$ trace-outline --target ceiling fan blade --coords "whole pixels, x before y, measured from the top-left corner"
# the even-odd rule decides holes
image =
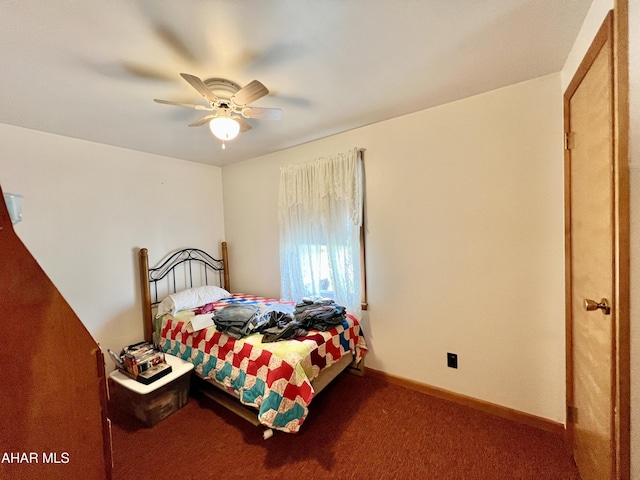
[[[159,99],[155,99],[153,100],[157,103],[171,105],[181,106],[189,108],[193,108],[197,110],[203,110],[207,111],[214,110],[210,107],[193,104],[178,102],[171,101]]]
[[[126,61],[121,64],[123,69],[130,74],[147,80],[162,81],[170,81],[173,79],[167,73],[167,72],[153,67]]]
[[[256,80],[253,81],[243,87],[234,94],[231,99],[235,104],[241,106],[246,105],[253,102],[269,93],[268,89],[260,82]]]
[[[203,117],[187,126],[192,127],[201,126],[207,124],[214,118],[215,118],[215,115],[208,115],[204,117]]]
[[[185,73],[180,73],[181,76],[193,87],[206,99],[211,102],[217,102],[218,98],[214,95],[204,83],[201,79],[193,75]]]
[[[197,62],[197,58],[191,50],[178,34],[173,31],[166,25],[158,25],[153,29],[158,37],[177,54],[188,61],[189,63],[193,63]]]
[[[240,132],[245,132],[251,129],[252,127],[244,118],[236,116],[231,117],[237,121],[240,126]]]
[[[280,119],[282,115],[282,110],[278,108],[247,107],[242,109],[242,115],[247,118],[265,119],[276,120]]]

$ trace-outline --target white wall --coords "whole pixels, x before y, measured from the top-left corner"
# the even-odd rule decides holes
[[[24,195],[23,221],[14,227],[18,235],[104,350],[109,347],[115,350],[127,344],[142,340],[141,299],[138,286],[137,249],[147,246],[152,264],[168,252],[182,247],[193,246],[216,252],[224,236],[221,178],[220,168],[183,161],[0,124],[0,182],[4,191]],[[107,359],[107,369],[114,367]]]
[[[367,364],[372,368],[564,423],[565,392],[562,111],[560,74],[555,74],[366,127],[239,164],[223,167],[223,179],[226,237],[230,247],[233,289],[271,296],[279,296],[277,197],[280,165],[307,161],[356,146],[366,148],[367,270],[369,313],[365,326],[370,348]],[[446,367],[446,352],[456,352],[460,358],[458,371]]]

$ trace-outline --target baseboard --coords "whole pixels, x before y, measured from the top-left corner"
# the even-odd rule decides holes
[[[499,405],[484,401],[436,387],[386,373],[367,367],[366,375],[376,378],[416,391],[471,408],[490,414],[549,432],[565,438],[565,425],[540,417]]]

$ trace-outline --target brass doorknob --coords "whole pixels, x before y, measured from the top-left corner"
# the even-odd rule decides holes
[[[589,299],[584,299],[584,307],[586,311],[592,311],[602,309],[605,315],[609,315],[611,310],[607,299],[603,298],[599,303]]]

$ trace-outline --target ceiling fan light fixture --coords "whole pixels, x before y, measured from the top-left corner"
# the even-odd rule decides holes
[[[209,124],[210,129],[213,135],[224,142],[234,139],[238,134],[240,130],[240,126],[238,122],[230,117],[223,116],[212,119]]]

